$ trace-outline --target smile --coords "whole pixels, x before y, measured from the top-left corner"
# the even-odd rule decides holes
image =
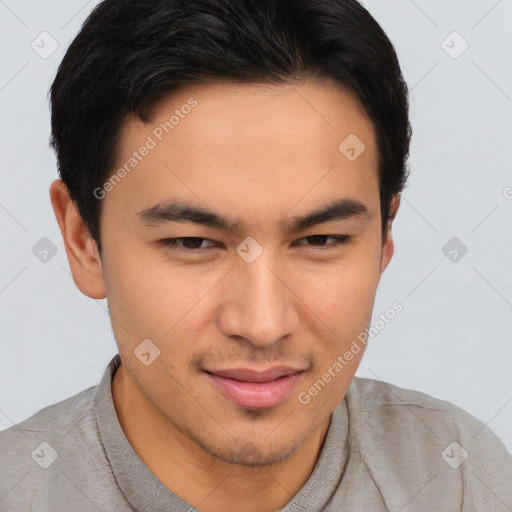
[[[256,372],[241,370],[235,370],[211,372],[205,372],[212,383],[227,399],[241,407],[259,409],[274,407],[284,400],[301,378],[303,371],[286,368],[277,368],[264,372]]]

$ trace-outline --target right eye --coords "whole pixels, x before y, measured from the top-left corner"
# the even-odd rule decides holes
[[[207,247],[200,247],[202,241],[208,241],[213,242],[210,240],[205,238],[195,237],[181,237],[179,238],[173,238],[163,239],[158,242],[163,246],[169,248],[173,250],[178,250],[188,252],[203,252],[209,248]]]

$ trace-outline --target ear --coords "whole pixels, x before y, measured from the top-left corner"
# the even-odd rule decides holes
[[[91,298],[101,299],[106,297],[106,291],[103,279],[102,265],[96,242],[92,239],[75,206],[64,183],[61,179],[57,179],[50,185],[50,196],[53,209],[60,228],[73,279],[76,285],[82,293]]]
[[[394,251],[394,243],[392,237],[392,225],[400,204],[400,194],[393,197],[390,207],[390,214],[388,222],[388,226],[387,230],[386,237],[383,243],[381,259],[381,275],[388,265],[393,255]]]

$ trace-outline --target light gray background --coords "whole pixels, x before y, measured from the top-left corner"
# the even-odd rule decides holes
[[[443,0],[376,0],[364,2],[395,45],[411,95],[411,120],[414,132],[411,151],[411,175],[393,230],[397,251],[381,282],[374,309],[375,319],[398,300],[405,309],[370,342],[358,374],[421,391],[456,404],[489,425],[512,452],[512,228],[512,127],[512,0],[447,1]],[[19,422],[41,409],[98,383],[107,363],[117,351],[104,301],[94,301],[82,295],[74,285],[47,189],[57,176],[55,156],[47,144],[50,131],[50,117],[46,94],[61,58],[85,17],[97,2],[68,1],[0,0],[0,79],[1,159],[0,218],[2,249],[0,268],[1,356],[0,361],[0,430]],[[468,248],[467,254],[453,263],[441,250],[454,235]],[[42,237],[48,237],[58,249],[44,264],[31,250]],[[52,48],[45,30],[59,43],[55,52],[44,59],[31,48],[33,40],[41,52]],[[454,59],[465,43],[451,32],[456,31],[470,44],[466,51]]]

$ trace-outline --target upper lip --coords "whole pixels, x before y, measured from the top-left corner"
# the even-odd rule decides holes
[[[304,370],[286,366],[277,366],[261,371],[245,368],[240,368],[217,370],[206,370],[208,373],[227,378],[248,382],[263,383],[272,381],[281,377],[290,375],[302,372]]]

